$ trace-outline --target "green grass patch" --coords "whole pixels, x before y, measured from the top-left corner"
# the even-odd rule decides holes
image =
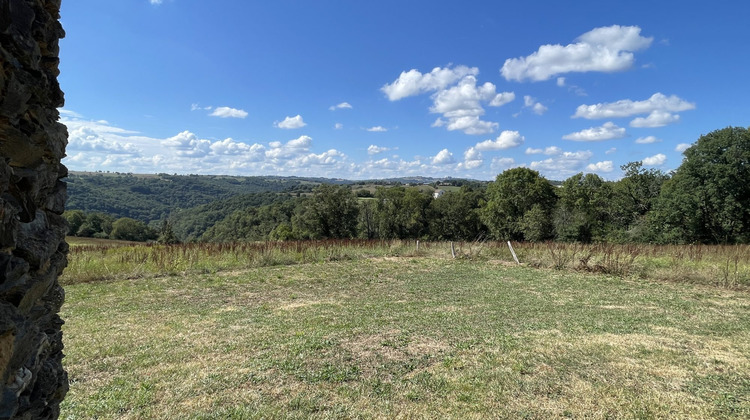
[[[389,252],[328,250],[329,256],[281,265],[262,264],[215,270],[188,269],[130,277],[112,276],[108,281],[68,282],[62,316],[71,389],[63,405],[62,418],[172,418],[177,419],[236,418],[747,418],[750,414],[750,298],[746,291],[693,284],[509,265],[491,258],[446,259],[426,245],[418,254],[406,245]],[[461,256],[470,255],[465,244]]]

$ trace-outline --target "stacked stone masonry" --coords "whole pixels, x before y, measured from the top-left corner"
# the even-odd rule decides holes
[[[67,376],[62,366],[63,350],[61,327],[63,323],[58,314],[64,299],[64,292],[56,279],[67,263],[66,224],[61,216],[66,198],[66,186],[61,180],[68,172],[61,163],[67,141],[66,128],[58,122],[57,108],[63,106],[63,95],[57,82],[59,58],[58,40],[65,35],[59,21],[60,0],[0,0],[0,419],[45,419],[58,417],[60,404],[68,389]]]

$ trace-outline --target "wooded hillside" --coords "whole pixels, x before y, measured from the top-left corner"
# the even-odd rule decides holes
[[[67,217],[76,235],[109,237],[116,218],[128,217],[151,225],[152,229],[168,230],[180,241],[241,241],[342,238],[472,240],[484,238],[522,241],[690,243],[750,243],[750,133],[747,129],[729,127],[706,134],[684,152],[685,160],[673,174],[646,167],[639,161],[622,165],[623,179],[608,182],[594,173],[578,173],[561,182],[548,181],[536,171],[522,167],[506,170],[490,183],[454,179],[441,181],[425,178],[414,179],[417,183],[403,186],[400,180],[356,181],[268,177],[176,176],[165,175],[141,176],[114,174],[71,174]],[[134,228],[135,224],[129,221],[120,225]],[[149,237],[146,232],[139,232],[139,237]],[[433,195],[439,188],[443,194]]]

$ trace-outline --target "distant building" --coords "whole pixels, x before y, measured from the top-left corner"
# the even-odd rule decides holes
[[[433,192],[433,198],[436,199],[440,198],[441,196],[445,194],[445,191],[441,189],[438,189]]]

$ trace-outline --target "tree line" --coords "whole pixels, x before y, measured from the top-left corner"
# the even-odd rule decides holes
[[[523,167],[506,170],[487,185],[468,183],[437,198],[416,188],[403,186],[378,186],[373,194],[358,194],[346,185],[320,184],[310,194],[250,207],[235,207],[202,231],[193,233],[189,240],[204,241],[237,241],[341,238],[463,240],[490,239],[523,241],[606,242],[619,243],[638,242],[661,243],[750,243],[750,134],[746,128],[727,127],[702,136],[684,152],[684,160],[677,170],[669,174],[657,169],[647,169],[639,162],[632,162],[622,166],[624,177],[616,182],[607,181],[595,174],[576,174],[558,184],[551,182],[533,170]]]

